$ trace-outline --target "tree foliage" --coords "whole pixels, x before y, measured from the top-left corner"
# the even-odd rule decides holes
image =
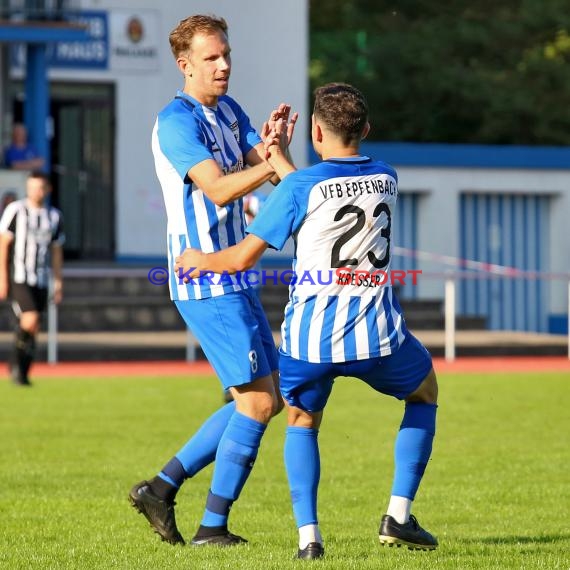
[[[332,80],[353,83],[365,93],[370,104],[372,129],[370,138],[377,140],[464,143],[540,145],[570,145],[570,4],[566,0],[399,0],[310,0],[311,55],[310,74],[312,88]]]

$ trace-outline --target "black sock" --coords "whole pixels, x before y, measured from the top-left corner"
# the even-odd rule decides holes
[[[207,537],[223,535],[228,533],[227,525],[213,527],[209,527],[201,525],[200,526],[195,536],[197,538],[205,538]]]
[[[24,378],[27,378],[28,373],[35,356],[35,336],[29,332],[22,329],[18,328],[16,332],[16,336],[14,350],[14,355],[13,360],[20,370]]]
[[[161,499],[167,502],[173,502],[176,495],[179,489],[158,476],[157,476],[150,480],[149,481],[149,485],[153,493]]]

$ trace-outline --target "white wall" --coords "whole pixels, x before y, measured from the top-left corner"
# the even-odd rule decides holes
[[[82,0],[82,10],[132,10],[134,16],[138,10],[154,10],[158,13],[160,42],[158,69],[154,72],[143,72],[129,69],[118,71],[51,70],[50,77],[55,80],[116,82],[116,229],[118,258],[132,257],[161,256],[165,254],[165,217],[160,189],[155,175],[150,143],[151,132],[158,111],[169,102],[183,85],[182,77],[177,69],[169,47],[168,35],[181,19],[196,13],[217,14],[228,21],[233,63],[229,94],[238,100],[250,117],[254,126],[260,128],[270,111],[281,102],[287,102],[301,114],[292,148],[293,155],[298,166],[304,166],[307,149],[308,119],[307,115],[308,7],[307,0],[291,0],[285,4],[279,0],[169,0],[161,2],[154,0]]]
[[[26,195],[26,180],[28,175],[28,171],[20,171],[0,168],[0,201],[6,192],[8,192],[16,194],[18,198],[24,198]]]

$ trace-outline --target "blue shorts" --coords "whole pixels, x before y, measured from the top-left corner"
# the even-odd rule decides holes
[[[219,377],[224,389],[249,383],[278,369],[278,354],[270,327],[256,292],[249,288],[220,296],[198,300],[174,301],[175,305],[186,323],[200,344],[205,355]]]
[[[342,376],[357,378],[365,382],[377,391],[403,400],[416,390],[432,368],[432,361],[430,353],[411,333],[407,333],[406,339],[395,353],[388,356],[362,360],[355,360],[343,363],[312,363],[295,359],[287,355],[280,353],[280,387],[282,395],[289,404],[309,412],[315,412],[323,410],[331,393],[335,378]]]

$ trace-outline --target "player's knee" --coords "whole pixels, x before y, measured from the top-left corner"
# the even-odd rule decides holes
[[[238,395],[237,399],[237,410],[254,419],[260,422],[267,424],[273,416],[276,404],[276,400],[273,394],[269,393],[259,392],[253,395],[249,395],[245,398],[242,396]]]
[[[38,312],[32,311],[28,311],[21,314],[20,320],[20,328],[27,331],[33,335],[37,334],[40,326],[40,316]]]
[[[309,412],[293,406],[288,406],[287,410],[288,418],[288,425],[292,427],[299,427],[313,429],[319,429],[322,418],[323,412]]]
[[[260,422],[266,423],[281,410],[283,405],[277,391],[271,376],[258,379],[251,383],[236,387],[232,392],[236,401],[238,411]]]
[[[268,423],[275,414],[276,404],[276,398],[272,397],[266,397],[269,395],[264,395],[265,397],[261,398],[256,407],[256,414],[261,422]]]
[[[277,415],[282,411],[284,407],[284,403],[279,393],[272,395],[271,406],[266,408],[264,407],[263,413],[269,413],[268,421],[273,417]]]

